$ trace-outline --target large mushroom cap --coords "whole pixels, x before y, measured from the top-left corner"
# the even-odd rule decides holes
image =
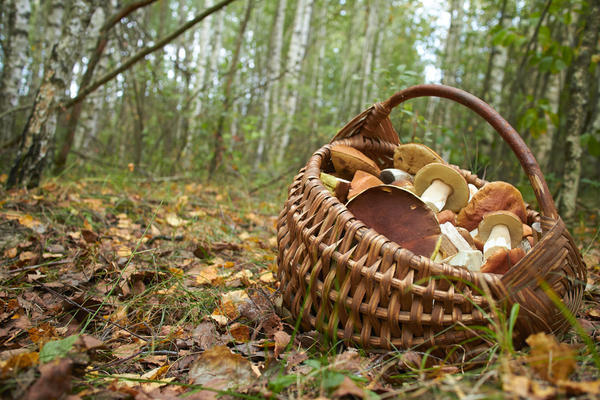
[[[391,185],[381,185],[367,189],[348,202],[347,207],[353,214],[368,226],[384,236],[416,254],[428,257],[432,256],[441,233],[440,228],[433,211],[411,192]]]
[[[512,212],[520,218],[522,222],[526,222],[526,208],[521,194],[517,188],[506,182],[498,181],[488,183],[475,193],[467,205],[459,213],[457,217],[457,225],[461,226],[470,231],[474,230],[479,224],[485,214],[495,211],[504,210]]]
[[[417,195],[421,196],[426,189],[430,186],[433,181],[437,179],[442,181],[453,189],[446,201],[445,208],[457,212],[466,205],[469,197],[469,191],[467,183],[464,177],[455,169],[445,164],[435,163],[431,163],[420,169],[416,175],[414,181],[415,190]]]
[[[381,171],[374,161],[358,150],[352,147],[343,145],[333,145],[331,148],[331,159],[337,173],[348,179],[352,179],[352,177],[357,170],[362,170],[378,177]]]
[[[444,163],[444,160],[434,151],[425,145],[416,143],[401,144],[394,150],[394,168],[402,170],[414,175],[423,167],[431,163]]]
[[[496,211],[485,215],[478,228],[478,239],[484,242],[487,240],[494,226],[499,225],[504,225],[508,228],[510,235],[512,248],[518,247],[521,241],[523,232],[522,223],[518,216],[509,211]]]

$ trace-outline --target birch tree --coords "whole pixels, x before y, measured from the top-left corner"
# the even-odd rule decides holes
[[[294,21],[294,29],[290,43],[286,67],[290,78],[286,82],[287,87],[286,94],[283,98],[284,102],[283,106],[284,114],[287,115],[282,131],[282,135],[277,157],[277,162],[281,163],[288,145],[298,102],[298,98],[299,94],[298,87],[303,59],[306,52],[308,42],[312,9],[314,0],[299,0],[297,6]]]
[[[287,2],[286,0],[279,0],[274,19],[270,42],[266,76],[265,89],[263,97],[261,125],[260,127],[258,143],[255,156],[254,167],[256,168],[263,159],[267,140],[272,136],[271,128],[272,124],[272,120],[271,115],[279,115],[279,98],[276,96],[279,91],[280,85],[278,80],[281,74],[281,57],[283,42],[283,28],[285,17],[285,13]]]
[[[21,137],[18,151],[7,181],[7,187],[19,186],[33,187],[37,186],[52,146],[57,122],[58,105],[65,97],[65,91],[71,80],[72,69],[75,61],[79,58],[81,43],[89,23],[93,9],[83,0],[74,0],[70,3],[68,23],[64,24],[61,36],[58,44],[54,46],[46,63],[43,80],[35,98],[33,108]]]
[[[589,89],[591,85],[592,76],[590,70],[592,55],[597,52],[600,27],[600,0],[590,0],[587,12],[580,14],[583,21],[577,47],[577,55],[573,63],[573,70],[569,84],[569,108],[567,112],[565,159],[564,171],[562,179],[563,185],[559,198],[559,209],[565,219],[571,219],[574,215],[581,174],[581,164],[582,150],[580,140],[581,135],[585,132],[587,109],[590,96]]]
[[[0,142],[4,142],[12,138],[14,134],[14,113],[9,111],[16,109],[19,103],[20,92],[23,82],[23,72],[28,61],[28,53],[29,45],[28,36],[29,20],[31,13],[31,7],[30,0],[10,0],[6,6],[9,12],[9,21],[13,21],[8,28],[8,37],[6,42],[7,46],[4,50],[5,54],[3,64],[2,82],[0,84],[1,91],[0,100],[0,114],[7,113],[4,117],[0,119]]]

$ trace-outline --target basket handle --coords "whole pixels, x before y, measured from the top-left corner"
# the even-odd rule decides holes
[[[382,103],[377,103],[375,109],[379,112],[372,112],[366,119],[362,130],[375,133],[380,123],[388,116],[392,109],[407,100],[419,97],[431,96],[450,99],[463,105],[474,111],[487,121],[500,135],[516,155],[522,167],[527,174],[536,196],[542,215],[558,220],[558,214],[552,197],[540,168],[534,156],[521,137],[513,127],[496,111],[489,105],[477,97],[463,90],[445,85],[425,84],[410,87],[396,93]]]

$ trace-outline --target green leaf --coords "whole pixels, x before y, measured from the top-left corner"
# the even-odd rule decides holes
[[[597,158],[600,158],[600,141],[593,135],[589,133],[581,135],[580,140],[582,147],[586,148],[589,154]]]
[[[287,375],[280,375],[275,378],[270,380],[268,384],[269,389],[276,393],[278,393],[295,383],[297,380],[298,376],[294,374]]]
[[[333,371],[326,371],[323,381],[323,387],[326,389],[332,389],[337,388],[341,384],[344,379],[345,375],[341,373]]]
[[[74,344],[78,340],[78,335],[73,335],[66,338],[59,340],[47,342],[43,347],[40,352],[39,359],[40,363],[46,363],[54,360],[55,359],[65,357],[71,350]]]

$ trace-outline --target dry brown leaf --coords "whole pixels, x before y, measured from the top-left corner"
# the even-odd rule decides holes
[[[250,338],[250,330],[248,326],[238,323],[233,323],[229,329],[229,332],[234,339],[238,342],[248,342]]]
[[[5,258],[13,258],[17,256],[18,251],[16,247],[15,247],[5,250],[4,255]]]
[[[256,378],[251,362],[240,355],[231,352],[228,347],[220,345],[204,352],[193,364],[190,369],[189,375],[190,379],[193,383],[217,389],[228,389],[235,386],[240,387],[250,386]]]
[[[209,322],[202,322],[193,330],[192,335],[193,339],[199,346],[201,350],[205,350],[211,348],[216,345],[219,341],[219,336],[213,323]]]
[[[289,343],[291,339],[290,335],[285,332],[280,330],[280,331],[275,332],[274,336],[275,344],[274,355],[276,359],[284,350]]]
[[[531,351],[528,360],[529,365],[544,379],[550,382],[555,382],[561,380],[567,380],[568,376],[573,372],[576,366],[575,351],[564,343],[558,343],[555,337],[541,332],[528,337],[526,341],[531,347]]]
[[[66,393],[70,391],[71,385],[71,373],[73,361],[67,358],[63,358],[43,365],[39,368],[41,374],[37,381],[31,386],[24,399],[27,400],[38,400],[57,399],[61,397]]]
[[[357,386],[355,382],[351,379],[345,375],[344,379],[337,389],[332,393],[332,399],[352,398],[356,398],[365,399],[365,393],[363,389]]]
[[[583,395],[585,394],[600,395],[600,379],[595,381],[578,382],[568,381],[558,381],[558,387],[566,391],[570,395]]]
[[[531,380],[524,376],[520,376],[508,374],[503,376],[502,385],[504,392],[513,394],[522,398],[529,398],[530,387],[531,385]]]
[[[0,377],[4,378],[10,375],[12,375],[21,370],[38,364],[39,356],[39,352],[27,352],[23,353],[15,354],[6,360],[1,362],[1,370]]]
[[[180,218],[174,213],[170,213],[166,215],[165,219],[167,223],[168,224],[173,227],[178,227],[183,225],[187,222],[186,221]]]

